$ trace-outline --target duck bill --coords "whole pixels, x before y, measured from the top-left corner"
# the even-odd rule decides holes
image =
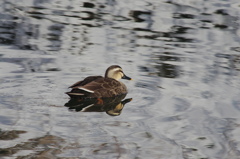
[[[131,80],[133,79],[129,77],[124,74],[124,77],[123,75],[122,79]]]

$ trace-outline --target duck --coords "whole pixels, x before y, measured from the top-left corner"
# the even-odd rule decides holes
[[[71,97],[69,98],[84,98],[82,99],[91,98],[99,98],[97,99],[104,98],[112,97],[125,94],[129,93],[128,92],[127,87],[123,83],[118,80],[122,79],[131,80],[133,79],[125,75],[122,68],[118,65],[113,65],[109,67],[108,67],[105,72],[105,76],[91,76],[87,77],[81,81],[75,83],[69,87],[69,88],[73,89],[69,92],[65,93]]]

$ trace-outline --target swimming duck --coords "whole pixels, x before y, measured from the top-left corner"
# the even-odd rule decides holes
[[[118,95],[127,94],[127,89],[125,85],[121,82],[117,80],[123,79],[132,80],[132,79],[124,74],[122,69],[120,66],[116,65],[111,65],[113,66],[108,67],[105,73],[105,77],[99,76],[91,76],[87,77],[83,80],[76,83],[68,87],[73,89],[69,92],[65,92],[72,98],[98,98],[109,97],[113,97]]]

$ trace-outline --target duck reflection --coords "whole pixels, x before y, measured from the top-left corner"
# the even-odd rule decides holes
[[[88,98],[84,99],[76,98],[72,98],[64,105],[67,107],[69,107],[69,110],[74,110],[78,112],[80,111],[83,112],[106,112],[108,115],[113,116],[119,116],[121,113],[126,103],[128,103],[133,99],[131,98],[124,99],[126,95],[126,94],[122,95],[109,98]]]

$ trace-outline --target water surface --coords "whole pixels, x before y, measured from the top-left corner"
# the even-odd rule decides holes
[[[240,115],[240,46],[240,32],[239,28],[240,4],[238,0],[220,1],[169,0],[121,1],[62,1],[54,0],[48,1],[26,0],[19,1],[9,0],[0,2],[0,110],[0,158],[97,158],[109,159],[118,158],[204,159],[237,159],[240,155],[239,119]],[[69,91],[68,86],[90,75],[104,75],[106,68],[114,63],[121,66],[126,74],[134,79],[133,81],[123,81],[130,91],[125,98],[133,98],[131,102],[127,103],[118,116],[111,116],[104,112],[79,112],[71,111],[63,105],[69,101],[68,96],[63,93]]]

